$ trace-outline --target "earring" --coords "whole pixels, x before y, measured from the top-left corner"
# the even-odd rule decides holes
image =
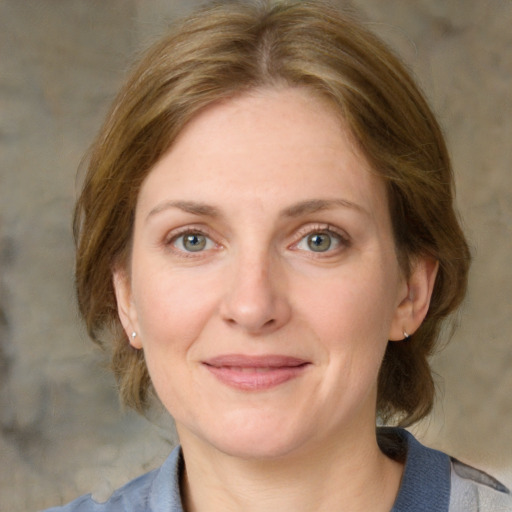
[[[403,331],[404,341],[407,341],[410,337],[410,336],[405,330]]]
[[[139,350],[141,349],[140,343],[136,342],[136,339],[138,335],[136,331],[132,331],[132,332],[129,338],[129,343],[134,349]]]

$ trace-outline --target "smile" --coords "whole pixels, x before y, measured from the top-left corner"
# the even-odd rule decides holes
[[[225,384],[236,389],[247,391],[263,391],[277,386],[300,376],[311,363],[299,358],[278,355],[258,356],[233,355],[218,356],[203,362],[204,367],[220,381]]]

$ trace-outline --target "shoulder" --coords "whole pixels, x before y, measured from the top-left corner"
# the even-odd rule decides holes
[[[500,482],[488,474],[473,467],[463,463],[452,457],[451,460],[451,487],[450,512],[512,512],[512,496],[507,488]]]
[[[147,505],[151,487],[158,469],[139,477],[133,480],[124,486],[116,490],[106,502],[97,502],[90,494],[82,496],[64,506],[49,509],[43,512],[136,512],[143,512],[147,510]]]
[[[82,496],[64,506],[48,509],[42,512],[161,512],[164,508],[166,512],[183,512],[179,490],[179,475],[183,467],[181,450],[178,445],[172,452],[162,466],[131,481],[114,492],[106,502],[97,502],[91,494]]]
[[[378,428],[378,438],[382,451],[392,458],[404,462],[404,472],[399,492],[392,512],[430,512],[434,511],[439,512],[512,512],[512,496],[506,487],[490,475],[463,463],[444,453],[427,447],[420,443],[407,431],[394,428]]]

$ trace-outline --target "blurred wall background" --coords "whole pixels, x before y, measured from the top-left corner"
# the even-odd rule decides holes
[[[70,220],[75,191],[75,171],[136,53],[166,29],[167,21],[187,12],[200,2],[188,0],[0,0],[0,495],[0,511],[13,512],[36,510],[69,500],[91,490],[101,497],[131,478],[160,464],[175,441],[170,420],[156,412],[152,422],[120,411],[113,381],[98,350],[87,339],[78,323],[73,294],[73,255]],[[468,299],[460,316],[461,325],[451,344],[432,361],[439,377],[439,402],[433,416],[413,430],[426,442],[489,471],[512,486],[512,30],[512,2],[508,0],[354,0],[348,4],[358,9],[363,19],[398,51],[414,72],[438,114],[451,147],[458,188],[458,202],[475,254]]]

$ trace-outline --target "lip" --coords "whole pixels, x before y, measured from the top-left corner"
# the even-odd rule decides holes
[[[300,376],[310,364],[310,362],[300,358],[282,355],[249,356],[238,354],[228,354],[214,357],[202,362],[203,366],[214,376],[223,383],[233,388],[248,391],[262,391],[276,387]]]

